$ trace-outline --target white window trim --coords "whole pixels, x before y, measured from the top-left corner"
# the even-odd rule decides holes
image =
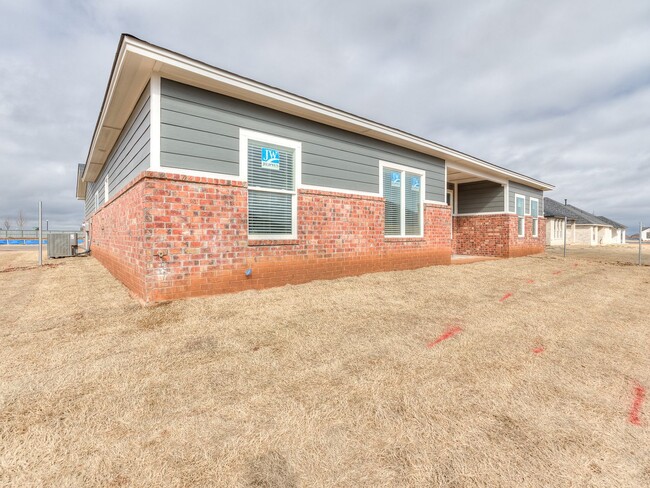
[[[523,217],[523,224],[522,228],[523,234],[519,234],[519,229],[518,232],[518,237],[521,238],[525,237],[525,231],[526,201],[526,197],[523,195],[515,193],[515,215],[516,213],[518,219]],[[517,212],[517,199],[519,198],[523,199],[524,203],[524,215],[520,217],[518,213]]]
[[[104,189],[105,203],[108,202],[109,198],[109,180],[107,175],[106,178],[104,180]]]
[[[99,190],[95,192],[95,208],[94,210],[96,213],[99,208]]]
[[[451,204],[449,204],[451,212],[452,218],[455,214],[456,207],[455,204],[455,192],[456,191],[447,189],[446,192],[447,195],[450,195],[451,199],[450,197]],[[450,234],[453,239],[453,219],[454,218],[450,219]]]
[[[539,200],[538,198],[530,197],[529,200],[530,212],[530,216],[531,216],[533,220],[532,225],[532,237],[539,237],[539,210],[540,212]],[[538,216],[536,217],[535,218],[532,214],[532,203],[534,200],[537,204],[537,212]],[[535,222],[536,220],[537,224]]]
[[[248,240],[292,240],[297,239],[297,190],[301,187],[302,159],[302,143],[300,142],[264,133],[257,132],[241,128],[239,130],[239,158],[240,176],[244,181],[248,181],[248,144],[251,139],[256,141],[286,147],[294,150],[294,191],[282,190],[277,190],[253,186],[248,186],[248,190],[259,191],[281,194],[288,194],[292,195],[292,230],[291,234],[248,234]]]
[[[424,237],[424,207],[426,187],[426,171],[390,162],[379,160],[379,186],[380,196],[384,198],[383,189],[383,174],[385,168],[396,170],[403,173],[402,181],[404,182],[401,188],[401,199],[400,203],[402,212],[400,216],[400,235],[385,235],[384,229],[384,238],[391,239],[416,238],[420,238]],[[420,233],[416,235],[405,235],[405,213],[406,209],[405,194],[406,183],[405,178],[405,172],[413,173],[420,176],[421,180],[420,187]]]

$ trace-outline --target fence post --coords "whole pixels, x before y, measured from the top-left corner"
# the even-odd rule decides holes
[[[39,266],[42,266],[42,201],[39,201],[38,212],[38,218],[39,222],[38,227],[38,233],[39,249],[38,262]]]
[[[565,215],[564,222],[564,257],[566,257],[566,253],[567,229],[567,218]]]
[[[644,236],[640,233],[643,232],[643,222],[639,222],[639,266],[641,266],[641,247],[642,241],[641,237],[643,237]]]

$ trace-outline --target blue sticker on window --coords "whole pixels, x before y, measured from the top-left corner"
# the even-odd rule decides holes
[[[397,172],[392,172],[391,175],[391,186],[396,187],[400,187],[401,185],[401,173]]]
[[[411,190],[415,192],[419,192],[420,190],[420,178],[418,177],[411,177]]]
[[[280,166],[280,157],[279,150],[261,147],[261,167],[264,168],[276,170],[279,170]]]

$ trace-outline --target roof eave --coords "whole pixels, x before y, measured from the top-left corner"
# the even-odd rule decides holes
[[[552,190],[555,186],[504,168],[411,134],[316,102],[209,65],[166,49],[148,43],[127,34],[122,34],[89,151],[83,176],[84,181],[93,181],[99,173],[111,149],[144,87],[154,72],[164,77],[212,91],[352,132],[360,134],[443,159],[483,170],[513,181],[544,191]]]

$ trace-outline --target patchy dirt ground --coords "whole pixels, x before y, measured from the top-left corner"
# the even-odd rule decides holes
[[[635,252],[625,247],[598,255],[596,250],[573,252],[565,260],[554,250],[543,256],[396,272],[184,301],[143,308],[92,258],[59,259],[54,267],[29,269],[37,260],[34,252],[0,252],[0,269],[24,267],[0,275],[0,486],[256,486],[261,487],[470,486],[618,486],[650,486],[650,407],[642,394],[650,385],[650,330],[648,319],[650,268],[616,264]]]

